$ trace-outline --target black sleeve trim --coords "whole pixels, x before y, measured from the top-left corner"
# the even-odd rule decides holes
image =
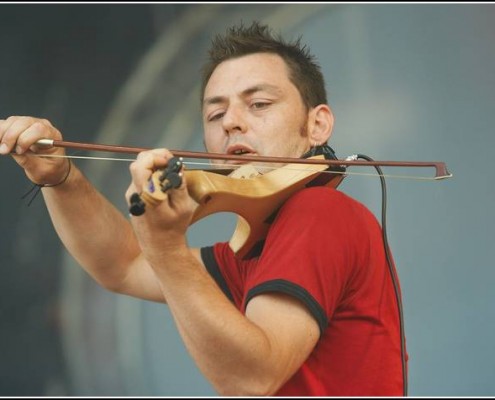
[[[208,247],[203,247],[200,249],[201,253],[201,257],[209,274],[215,281],[222,291],[233,304],[235,302],[226,282],[223,277],[213,251],[213,246]]]
[[[246,305],[254,297],[260,294],[270,292],[281,292],[292,296],[300,300],[307,307],[318,323],[320,330],[320,336],[322,335],[328,324],[328,319],[322,307],[308,291],[302,287],[289,281],[281,279],[277,279],[265,282],[251,289],[246,296]]]

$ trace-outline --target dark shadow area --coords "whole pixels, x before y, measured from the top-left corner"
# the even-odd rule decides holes
[[[0,118],[16,115],[41,116],[50,120],[68,140],[91,141],[99,128],[111,103],[123,84],[158,34],[155,30],[156,16],[152,5],[0,5]],[[29,208],[21,197],[30,187],[30,183],[12,159],[0,156],[0,169],[3,180],[0,213],[1,240],[0,245],[0,396],[20,396],[71,395],[70,378],[65,364],[60,333],[59,303],[61,246],[40,195]],[[161,27],[174,17],[178,6],[172,5],[159,16]]]

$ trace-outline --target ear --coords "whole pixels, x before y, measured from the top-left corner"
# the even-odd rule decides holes
[[[327,142],[330,137],[332,133],[334,122],[334,117],[332,111],[328,105],[324,104],[321,104],[310,110],[308,117],[308,138],[312,145],[317,144],[322,144]]]

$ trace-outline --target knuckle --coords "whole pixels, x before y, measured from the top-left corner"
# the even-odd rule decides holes
[[[44,126],[47,131],[52,131],[55,133],[56,137],[57,135],[61,137],[61,134],[59,130],[47,119],[43,119],[45,118],[39,120],[39,122]]]
[[[158,149],[153,149],[152,152],[157,155],[162,156],[168,157],[171,153],[165,148],[156,148]]]
[[[32,143],[25,138],[22,135],[18,137],[16,142],[18,146],[22,147],[23,148],[29,147]]]
[[[11,122],[17,121],[15,120],[22,118],[19,116],[9,116],[6,120],[6,122],[13,123]]]
[[[141,161],[149,159],[151,157],[152,159],[152,151],[148,150],[138,153],[136,159],[139,161]]]
[[[32,124],[32,128],[36,130],[41,131],[46,130],[47,127],[39,120],[37,120]]]
[[[4,143],[10,146],[13,146],[17,141],[17,135],[11,130],[7,130],[4,135],[2,139],[2,143]]]
[[[133,173],[137,171],[138,169],[137,162],[135,161],[133,162],[129,165],[129,169],[131,173]]]

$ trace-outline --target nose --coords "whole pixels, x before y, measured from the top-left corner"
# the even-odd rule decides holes
[[[226,134],[237,133],[245,133],[247,130],[247,124],[245,116],[241,106],[231,104],[226,111],[222,119],[223,127]]]

